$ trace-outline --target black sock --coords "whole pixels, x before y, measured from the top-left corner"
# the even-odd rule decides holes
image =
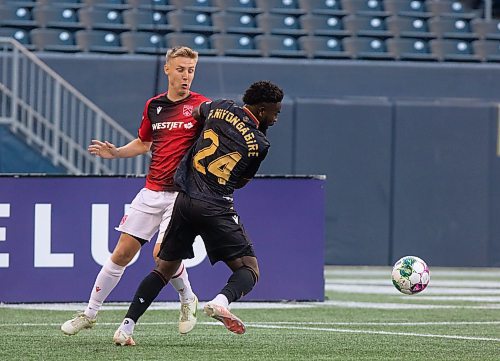
[[[233,302],[237,300],[250,292],[253,288],[256,282],[256,277],[253,271],[246,267],[242,267],[234,272],[230,277],[226,286],[222,289],[220,293],[224,295],[228,299],[229,303]]]
[[[150,305],[158,295],[162,289],[167,283],[161,274],[153,270],[149,275],[145,277],[139,286],[135,294],[132,302],[125,317],[131,319],[137,323],[138,319],[141,317]]]

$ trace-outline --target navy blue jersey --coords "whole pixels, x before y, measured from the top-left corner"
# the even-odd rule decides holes
[[[193,198],[199,199],[218,204],[232,204],[234,189],[239,187],[245,180],[253,177],[267,154],[270,144],[264,133],[258,129],[259,123],[253,114],[245,108],[237,105],[231,100],[221,99],[200,104],[200,116],[206,120],[200,136],[188,154],[183,158],[174,178],[175,183],[186,193]]]

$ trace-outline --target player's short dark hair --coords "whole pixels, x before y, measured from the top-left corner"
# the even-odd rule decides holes
[[[269,81],[259,81],[250,85],[250,86],[245,92],[243,99],[243,103],[250,105],[254,105],[262,103],[278,103],[282,101],[284,95],[283,90],[276,85]]]

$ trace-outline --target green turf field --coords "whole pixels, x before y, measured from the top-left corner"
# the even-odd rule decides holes
[[[233,312],[242,318],[248,326],[245,335],[232,335],[221,325],[200,313],[197,327],[187,336],[177,335],[177,310],[148,310],[135,330],[136,347],[117,347],[112,344],[112,335],[125,313],[125,307],[119,310],[105,308],[100,314],[97,326],[74,336],[64,336],[59,330],[60,324],[70,317],[75,311],[39,309],[31,310],[0,306],[0,360],[232,360],[451,360],[500,360],[500,269],[431,269],[431,285],[420,295],[408,296],[397,293],[391,284],[389,268],[347,267],[326,267],[325,272],[326,303],[274,304],[269,308],[233,307]],[[296,308],[285,308],[285,306],[301,306]]]

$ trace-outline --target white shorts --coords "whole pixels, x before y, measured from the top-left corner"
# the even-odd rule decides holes
[[[143,187],[135,197],[122,219],[119,226],[114,229],[121,232],[150,241],[154,234],[158,231],[157,244],[162,242],[164,233],[168,226],[171,218],[173,208],[178,192],[160,191],[153,191]]]

